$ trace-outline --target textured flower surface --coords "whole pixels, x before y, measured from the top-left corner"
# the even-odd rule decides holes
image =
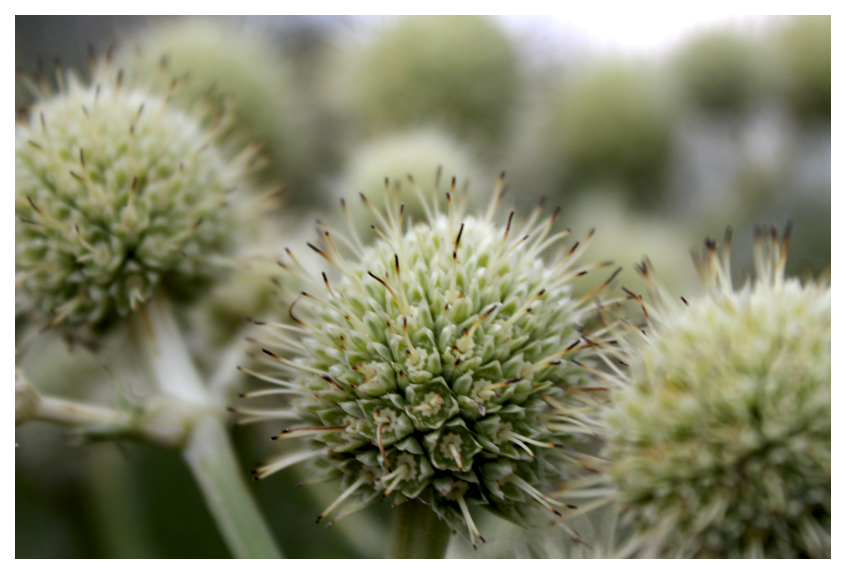
[[[706,253],[698,261],[699,271],[710,288],[710,295],[683,303],[657,291],[647,309],[649,329],[628,347],[632,369],[607,412],[609,472],[627,516],[636,530],[637,546],[648,555],[719,557],[830,557],[831,473],[831,287],[782,277],[789,234],[781,241],[773,234],[760,234],[756,241],[756,279],[737,292],[732,287],[728,261],[728,237],[720,260],[714,242],[706,242]],[[649,264],[641,269],[648,276]]]
[[[596,404],[583,365],[592,361],[593,346],[582,341],[577,324],[585,319],[585,302],[592,300],[596,292],[580,300],[571,299],[569,281],[589,268],[574,268],[587,243],[561,249],[556,260],[546,264],[540,256],[569,234],[565,231],[550,235],[558,211],[547,220],[536,224],[540,208],[518,233],[512,211],[504,228],[493,225],[500,189],[485,216],[464,216],[453,183],[446,214],[439,213],[437,196],[426,207],[428,222],[404,228],[403,209],[393,197],[386,199],[387,211],[377,215],[379,239],[371,247],[361,247],[357,237],[350,241],[359,255],[355,261],[345,259],[335,244],[336,232],[325,231],[323,247],[310,246],[335,266],[342,279],[331,285],[326,275],[289,308],[293,326],[269,325],[262,356],[270,367],[254,374],[280,388],[246,395],[277,393],[293,396],[287,411],[232,409],[259,418],[281,417],[304,421],[282,431],[275,439],[305,438],[307,449],[287,454],[254,471],[257,479],[309,458],[342,481],[345,491],[317,520],[340,508],[336,519],[375,500],[395,494],[395,504],[412,498],[424,501],[455,528],[466,523],[472,545],[479,535],[467,506],[480,504],[513,521],[524,521],[529,505],[537,504],[557,514],[555,507],[569,506],[542,494],[552,483],[581,474],[592,458],[584,454],[592,429],[580,419]],[[299,266],[289,251],[290,268]]]
[[[92,85],[82,85],[72,74],[60,81],[61,91],[54,95],[43,94],[31,110],[27,121],[16,128],[16,281],[25,306],[56,324],[103,326],[147,300],[161,285],[187,293],[212,278],[219,268],[210,262],[214,255],[231,247],[239,232],[236,210],[224,204],[224,197],[241,183],[250,150],[229,162],[212,144],[214,131],[204,130],[193,118],[169,106],[169,101],[123,83],[123,74],[103,66],[95,69]]]

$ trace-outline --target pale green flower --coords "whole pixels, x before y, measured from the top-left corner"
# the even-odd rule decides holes
[[[778,32],[774,40],[774,47],[781,74],[781,90],[792,110],[803,119],[815,119],[830,120],[831,114],[831,15],[796,17]]]
[[[375,500],[394,494],[394,504],[419,498],[456,529],[466,523],[472,546],[479,535],[468,506],[481,505],[509,519],[523,523],[529,506],[538,505],[558,514],[555,508],[568,506],[543,494],[555,483],[581,474],[593,458],[585,454],[593,431],[582,415],[597,405],[583,368],[595,353],[591,345],[582,343],[577,324],[586,320],[587,306],[597,292],[578,300],[571,298],[569,280],[606,263],[579,269],[575,264],[586,247],[577,243],[548,263],[540,257],[569,233],[550,234],[559,211],[546,221],[536,223],[540,210],[519,228],[510,214],[503,227],[492,224],[500,191],[485,215],[467,215],[456,204],[455,179],[447,197],[447,214],[441,211],[438,192],[426,201],[427,223],[405,224],[404,209],[390,200],[385,214],[377,213],[379,240],[367,248],[351,237],[352,259],[340,254],[339,234],[326,230],[322,247],[309,245],[335,267],[341,278],[312,281],[288,310],[294,325],[268,325],[263,341],[266,366],[253,374],[278,386],[249,396],[276,393],[293,397],[286,406],[271,410],[233,409],[258,419],[282,418],[292,422],[274,440],[305,439],[304,449],[275,459],[255,471],[257,479],[309,458],[343,483],[344,492],[317,520],[337,512],[335,520]],[[296,270],[299,265],[291,252],[283,265]]]
[[[697,35],[685,45],[676,58],[674,71],[687,100],[704,112],[714,114],[741,114],[749,109],[754,100],[761,92],[761,81],[760,62],[753,43],[737,33],[727,29],[718,29]]]
[[[203,129],[194,118],[169,106],[169,101],[123,82],[123,73],[102,66],[95,70],[92,85],[85,86],[72,75],[61,79],[62,89],[55,95],[43,94],[30,110],[28,120],[16,128],[15,205],[16,283],[19,297],[29,311],[55,325],[106,327],[116,317],[126,315],[162,287],[189,296],[219,273],[214,256],[233,247],[242,231],[237,209],[227,202],[237,199],[251,151],[229,160],[214,145],[214,131]]]
[[[608,62],[563,86],[554,96],[542,133],[545,158],[555,186],[571,194],[602,186],[619,190],[640,206],[655,205],[660,202],[670,160],[673,138],[673,113],[667,97],[656,78],[634,66]]]
[[[646,555],[714,557],[825,557],[831,554],[831,296],[830,286],[783,278],[789,230],[781,242],[773,230],[756,238],[756,278],[737,291],[731,286],[728,239],[720,256],[711,240],[697,266],[710,291],[709,296],[683,301],[665,295],[656,287],[651,304],[644,303],[648,316],[645,334],[634,327],[622,346],[631,369],[612,396],[613,406],[606,412],[608,471],[626,518],[636,528],[639,549]],[[652,269],[645,263],[643,273],[648,276]]]
[[[369,131],[384,132],[400,128],[425,126],[434,123],[464,138],[475,138],[481,144],[501,143],[508,131],[520,88],[517,54],[514,46],[507,34],[490,18],[478,16],[411,16],[404,19],[380,33],[352,65],[349,89],[357,117]]]

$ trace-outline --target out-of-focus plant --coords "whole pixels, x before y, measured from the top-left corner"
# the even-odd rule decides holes
[[[575,194],[587,187],[604,186],[618,189],[637,206],[657,206],[663,199],[672,147],[673,113],[657,79],[634,67],[613,63],[600,66],[565,84],[553,98],[542,138],[546,165],[560,193]]]
[[[756,278],[737,291],[733,287],[729,264],[729,234],[721,254],[710,239],[697,259],[697,267],[709,291],[706,296],[680,300],[661,289],[647,260],[640,271],[653,282],[650,302],[638,294],[629,294],[644,307],[645,331],[626,321],[619,332],[623,352],[618,355],[630,368],[606,376],[616,388],[603,418],[607,427],[607,475],[617,492],[608,499],[617,501],[635,532],[629,550],[649,556],[739,557],[826,557],[831,555],[831,295],[829,284],[784,278],[784,269],[790,230],[780,240],[774,229],[758,231],[755,248]]]
[[[181,85],[175,97],[181,105],[192,105],[202,98],[213,103],[215,112],[225,110],[234,114],[234,141],[237,146],[258,141],[269,163],[263,173],[270,181],[298,189],[308,172],[308,151],[311,144],[308,132],[303,125],[303,114],[298,98],[296,79],[292,68],[270,31],[259,25],[251,25],[218,18],[187,18],[153,22],[123,44],[118,60],[129,74],[137,74],[160,94],[168,94],[175,80]],[[316,199],[306,194],[298,193],[292,196],[293,201],[307,203]]]
[[[761,92],[760,66],[754,43],[734,31],[715,29],[701,34],[690,41],[677,55],[674,67],[676,76],[685,98],[695,107],[708,114],[733,116],[735,119],[747,111]]]
[[[433,123],[487,149],[502,143],[507,136],[520,89],[517,53],[511,39],[492,19],[476,16],[408,17],[380,32],[350,66],[349,88],[354,112],[366,131],[373,133],[428,126]]]
[[[774,39],[776,56],[782,73],[780,79],[782,92],[791,109],[800,119],[811,120],[819,119],[829,120],[831,116],[831,16],[805,16],[793,19],[778,31]]]

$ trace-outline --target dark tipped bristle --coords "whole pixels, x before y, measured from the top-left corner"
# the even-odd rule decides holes
[[[231,406],[227,406],[226,409],[227,411],[235,413],[236,412],[237,412],[235,408]]]

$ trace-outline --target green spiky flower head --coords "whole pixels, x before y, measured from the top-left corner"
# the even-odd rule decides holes
[[[492,224],[498,201],[493,201],[486,215],[466,215],[456,206],[454,186],[447,194],[448,213],[429,208],[427,222],[411,225],[393,202],[378,216],[381,239],[368,247],[356,247],[354,256],[341,254],[338,233],[326,231],[322,247],[310,247],[333,265],[340,279],[313,281],[288,310],[294,325],[270,326],[263,353],[267,365],[256,375],[279,385],[276,392],[294,397],[283,410],[242,410],[256,417],[288,417],[288,426],[275,438],[281,441],[303,440],[305,449],[272,461],[255,471],[257,479],[307,458],[343,482],[344,492],[321,518],[347,503],[338,516],[390,495],[396,503],[419,498],[455,528],[466,523],[473,545],[478,533],[467,507],[479,504],[517,522],[524,519],[529,505],[536,504],[554,512],[565,505],[543,494],[552,484],[580,472],[589,464],[581,437],[592,430],[579,420],[582,409],[594,405],[593,389],[586,387],[585,368],[590,368],[592,345],[582,343],[576,325],[585,319],[585,300],[571,298],[569,280],[585,271],[574,266],[587,243],[560,250],[557,259],[545,264],[542,254],[568,235],[566,231],[550,235],[558,211],[548,220],[536,224],[537,215],[518,227],[512,212],[502,226]],[[285,266],[299,267],[291,255]]]
[[[831,505],[831,287],[783,278],[788,233],[780,242],[773,231],[756,239],[756,280],[736,292],[731,285],[727,243],[721,260],[712,241],[698,267],[711,290],[710,295],[684,303],[658,294],[647,308],[649,328],[644,336],[637,330],[638,342],[629,345],[631,372],[613,398],[613,407],[607,412],[609,473],[627,517],[635,528],[643,552],[655,555],[713,557],[830,557]]]
[[[511,40],[493,19],[477,16],[416,16],[405,18],[385,31],[364,51],[354,69],[351,88],[356,112],[369,130],[382,132],[400,127],[416,127],[434,122],[464,138],[477,138],[482,145],[501,142],[507,133],[519,90],[519,78],[517,56]]]
[[[170,106],[168,101],[125,83],[121,73],[100,66],[87,87],[70,74],[57,95],[43,95],[32,108],[27,121],[16,128],[15,250],[18,294],[31,312],[55,325],[105,327],[117,317],[126,315],[160,288],[188,295],[220,273],[213,257],[233,247],[242,230],[236,199],[249,153],[228,161],[213,144],[214,132],[203,129],[194,118]]]
[[[365,194],[372,204],[379,209],[385,208],[385,186],[387,181],[389,195],[396,197],[402,188],[408,189],[418,187],[422,193],[404,194],[405,214],[416,220],[422,219],[425,213],[423,202],[432,195],[433,185],[441,180],[446,181],[455,176],[462,187],[472,182],[474,190],[480,188],[481,172],[469,150],[456,142],[446,133],[433,129],[420,129],[389,135],[375,140],[359,149],[350,159],[340,187],[345,193],[349,190]],[[371,237],[370,225],[375,223],[371,212],[362,201],[352,200],[347,207],[354,222],[364,237]],[[419,180],[409,181],[409,174],[418,174]]]

